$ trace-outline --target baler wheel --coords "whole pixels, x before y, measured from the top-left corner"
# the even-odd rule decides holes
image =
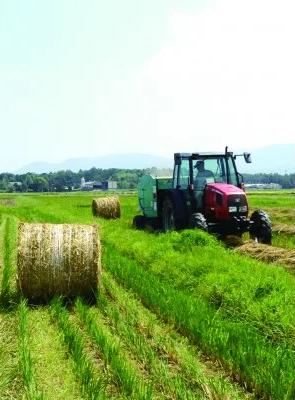
[[[164,199],[162,207],[162,227],[164,232],[168,232],[174,230],[175,230],[176,226],[175,225],[175,218],[173,204],[171,200],[168,197]]]
[[[144,229],[145,227],[145,220],[146,220],[145,216],[141,215],[137,215],[133,218],[133,222],[132,224],[135,229]]]

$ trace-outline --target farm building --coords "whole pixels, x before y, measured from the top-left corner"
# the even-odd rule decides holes
[[[111,181],[111,180],[99,182],[95,181],[88,181],[87,183],[83,177],[81,180],[81,190],[85,191],[100,190],[107,190],[111,189],[113,190],[117,189],[117,182],[115,181]]]
[[[265,190],[278,190],[282,189],[282,186],[280,184],[274,183],[252,183],[248,184],[245,184],[245,188],[248,189]]]

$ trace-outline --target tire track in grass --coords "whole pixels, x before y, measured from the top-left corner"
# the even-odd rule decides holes
[[[199,399],[244,399],[252,397],[249,393],[245,393],[237,385],[230,382],[226,376],[216,371],[199,361],[200,355],[195,353],[189,343],[170,326],[162,324],[156,316],[143,306],[132,294],[116,284],[105,270],[102,278],[103,284],[98,296],[98,307],[101,308],[112,325],[113,330],[118,333],[129,350],[134,352],[140,360],[151,373],[154,383],[161,387],[163,391],[179,399],[195,399],[197,395]],[[95,319],[95,308],[91,312]]]
[[[32,333],[30,341],[31,356],[33,360],[35,373],[35,379],[37,385],[44,394],[47,399],[64,400],[77,400],[81,399],[81,394],[79,389],[79,385],[75,377],[73,361],[67,357],[66,348],[62,343],[60,339],[60,334],[55,326],[51,321],[48,307],[36,307],[30,309],[28,316],[30,330]]]
[[[116,388],[112,387],[106,377],[105,370],[102,369],[99,371],[93,357],[87,352],[87,344],[78,327],[71,321],[70,314],[63,305],[60,299],[54,299],[51,304],[50,311],[53,321],[56,322],[62,334],[62,340],[67,346],[74,363],[74,371],[78,380],[80,381],[81,393],[84,399],[97,400],[124,399],[125,398],[116,392]],[[100,359],[98,360],[100,367],[101,365]]]
[[[105,244],[104,253],[104,263],[119,283],[137,293],[145,305],[166,321],[171,322],[186,336],[202,347],[203,351],[212,358],[222,363],[232,376],[244,387],[251,389],[258,396],[263,396],[267,398],[282,400],[294,400],[294,379],[295,363],[293,350],[286,345],[272,346],[266,339],[262,338],[252,326],[246,323],[229,321],[223,318],[223,316],[209,306],[201,299],[177,290],[163,282],[155,275],[149,271],[144,270],[140,265],[118,253],[114,247]]]
[[[159,399],[163,396],[154,392],[153,387],[135,364],[134,359],[129,357],[124,351],[118,338],[110,332],[109,327],[105,324],[102,316],[97,314],[95,320],[89,311],[89,308],[79,299],[75,303],[77,313],[84,325],[86,330],[93,339],[99,350],[102,354],[106,362],[110,367],[118,385],[122,388],[128,399],[147,400]]]

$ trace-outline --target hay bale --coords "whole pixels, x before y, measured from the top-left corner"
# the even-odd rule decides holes
[[[92,211],[94,216],[97,216],[102,217],[107,219],[111,219],[120,218],[121,214],[121,210],[119,197],[117,196],[112,196],[108,197],[104,197],[92,200]]]
[[[17,268],[17,282],[19,290],[27,297],[32,300],[45,301],[56,295],[62,295],[68,297],[81,296],[88,297],[92,297],[97,288],[98,282],[101,272],[101,261],[100,259],[101,251],[97,225],[41,224],[35,223],[31,224],[27,223],[22,223],[19,227]]]

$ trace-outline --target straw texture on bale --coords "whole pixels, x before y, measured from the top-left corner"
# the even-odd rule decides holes
[[[255,241],[247,241],[241,246],[236,248],[235,250],[241,253],[262,261],[269,263],[276,263],[281,264],[286,266],[290,269],[295,269],[295,250],[289,250],[254,242]]]
[[[97,225],[86,225],[21,223],[19,227],[17,271],[17,282],[19,290],[27,297],[32,300],[45,301],[56,295],[62,295],[66,297],[82,296],[87,297],[92,297],[96,290],[101,272],[101,251]]]
[[[120,218],[121,214],[121,210],[119,197],[117,196],[112,196],[108,197],[104,197],[92,200],[92,211],[94,216],[97,216],[102,217],[108,219],[113,219]]]

